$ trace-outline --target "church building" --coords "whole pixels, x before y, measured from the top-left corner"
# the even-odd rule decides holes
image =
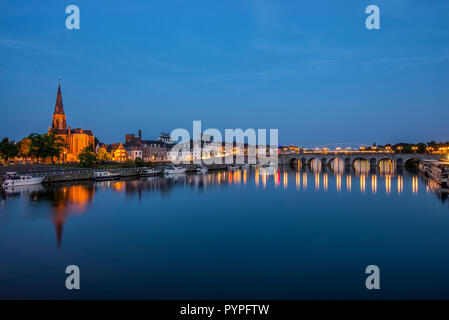
[[[64,162],[74,162],[78,161],[78,156],[85,147],[91,146],[95,151],[95,142],[93,134],[91,130],[84,130],[80,128],[72,129],[67,124],[66,117],[63,106],[62,99],[61,89],[59,84],[57,95],[56,103],[53,115],[53,120],[48,132],[63,138],[67,145],[67,148],[64,152]]]

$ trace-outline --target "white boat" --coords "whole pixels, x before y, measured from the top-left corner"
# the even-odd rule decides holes
[[[151,169],[144,169],[139,172],[139,175],[142,176],[146,177],[158,175],[162,173],[162,170],[153,168],[149,168]]]
[[[3,188],[7,188],[21,186],[26,186],[39,184],[43,181],[45,177],[35,177],[24,175],[12,174],[14,175],[7,175],[7,176],[2,185]]]
[[[240,168],[243,169],[247,169],[251,167],[251,165],[249,164],[243,164],[243,166],[242,164]]]
[[[106,171],[95,171],[93,175],[94,180],[111,180],[119,178],[121,174],[119,172],[113,173]]]
[[[435,181],[440,185],[446,187],[448,186],[449,176],[449,161],[442,159],[441,161],[435,160],[422,160],[419,165],[419,169],[424,175],[429,177]]]
[[[179,174],[184,173],[186,172],[186,168],[178,167],[172,165],[167,167],[166,167],[164,171],[164,174]]]
[[[239,167],[235,165],[232,165],[228,167],[228,170],[231,171],[235,171],[241,169]]]
[[[200,166],[196,168],[197,173],[206,173],[208,172],[208,168],[204,166]]]

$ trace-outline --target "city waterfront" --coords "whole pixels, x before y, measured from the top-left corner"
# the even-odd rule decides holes
[[[430,299],[449,298],[449,280],[446,275],[449,265],[449,200],[446,193],[439,192],[434,184],[410,169],[397,167],[391,162],[380,162],[379,167],[371,168],[367,162],[357,160],[351,168],[336,160],[328,168],[313,160],[310,167],[290,166],[143,178],[130,177],[115,181],[84,181],[46,184],[0,191],[0,298],[88,298],[213,299],[264,299],[419,298]],[[368,291],[365,287],[365,267],[372,264],[379,266],[381,273],[381,290]],[[79,266],[81,274],[81,290],[70,291],[65,288],[65,267],[71,264]]]

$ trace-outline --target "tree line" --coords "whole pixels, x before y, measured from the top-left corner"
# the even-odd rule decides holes
[[[45,159],[50,158],[53,164],[56,160],[60,160],[64,151],[67,146],[63,138],[56,136],[53,134],[43,134],[32,133],[28,137],[23,139],[17,144],[11,142],[5,137],[0,143],[0,156],[7,164],[10,159],[18,157],[27,158],[35,158],[37,163],[45,161]]]
[[[418,153],[422,154],[436,152],[440,151],[441,152],[449,152],[449,141],[443,142],[430,141],[426,143],[425,142],[413,143],[402,143],[392,144],[378,145],[377,146],[375,142],[371,148],[378,149],[389,150],[396,153]]]

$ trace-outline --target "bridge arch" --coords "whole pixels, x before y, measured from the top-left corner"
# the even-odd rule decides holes
[[[308,157],[306,160],[306,164],[309,166],[311,166],[313,161],[314,160],[320,162],[320,159],[319,158],[315,156],[310,156],[312,157]]]
[[[381,161],[388,161],[394,164],[395,164],[395,161],[390,157],[380,157],[377,162],[378,167],[379,166]]]
[[[302,166],[303,163],[300,158],[296,157],[292,157],[288,162],[288,164],[290,167],[301,166]]]
[[[411,164],[411,161],[415,161],[419,162],[421,160],[420,157],[415,156],[411,156],[409,157],[408,157],[404,159],[404,164],[402,165],[406,166]]]
[[[326,165],[329,166],[331,166],[332,162],[336,159],[340,160],[340,161],[344,162],[344,159],[342,157],[338,156],[330,156],[327,161]]]
[[[358,160],[363,160],[368,162],[369,163],[371,162],[365,157],[361,156],[357,156],[353,158],[351,162],[351,165],[354,166],[355,162]]]

